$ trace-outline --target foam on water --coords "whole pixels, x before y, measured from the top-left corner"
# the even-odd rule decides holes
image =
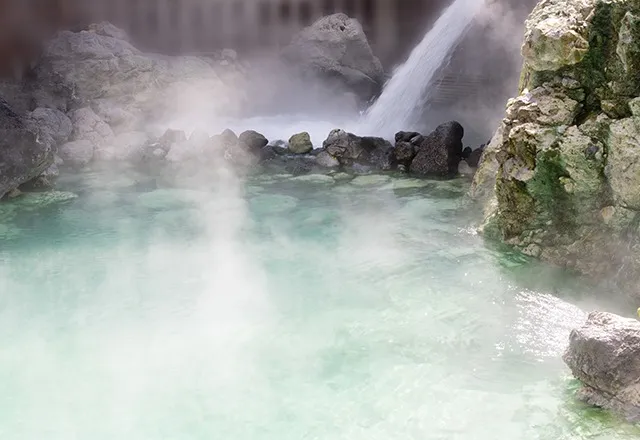
[[[454,49],[464,36],[484,2],[483,0],[455,0],[440,17],[426,35],[419,45],[414,48],[407,61],[396,70],[379,98],[366,113],[358,128],[359,132],[380,136],[391,139],[397,131],[414,129],[414,119],[415,110],[428,98],[429,88],[432,84],[439,69],[444,65]]]

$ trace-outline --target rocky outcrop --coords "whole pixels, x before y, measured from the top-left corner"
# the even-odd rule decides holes
[[[382,86],[384,81],[384,71],[379,60],[373,53],[360,23],[344,14],[340,13],[321,18],[310,26],[302,30],[282,52],[283,58],[289,63],[300,69],[303,73],[316,76],[325,80],[336,81],[357,93],[362,99],[367,100],[376,94]]]
[[[243,67],[235,61],[229,51],[222,53],[216,58],[187,56],[172,57],[143,53],[130,43],[125,32],[108,23],[99,23],[79,32],[63,31],[45,45],[39,65],[35,69],[32,84],[34,99],[38,106],[56,108],[65,112],[79,108],[91,106],[107,123],[116,125],[133,121],[142,122],[149,113],[155,118],[173,110],[180,112],[181,106],[194,101],[205,103],[207,107],[229,114],[243,104],[244,97],[237,93],[237,85],[242,81]],[[131,131],[132,127],[128,126],[125,131]]]
[[[485,203],[486,215],[483,230],[487,235],[501,239],[526,253],[598,278],[613,274],[620,286],[636,289],[640,270],[640,149],[640,81],[637,73],[640,66],[640,3],[634,0],[544,0],[539,3],[526,22],[526,33],[522,51],[524,62],[519,96],[508,101],[504,120],[484,152],[472,188],[472,195]]]
[[[0,99],[0,199],[23,184],[39,176],[53,164],[54,152],[53,138],[49,136],[41,136],[35,121],[27,118],[20,118],[1,97]]]
[[[572,331],[570,335],[570,344],[563,358],[575,377],[580,380],[583,386],[578,392],[578,397],[589,404],[618,412],[633,422],[640,421],[640,321],[602,312],[592,312],[582,327]]]

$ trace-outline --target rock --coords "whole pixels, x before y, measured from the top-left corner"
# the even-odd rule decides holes
[[[421,136],[421,134],[416,132],[407,132],[401,131],[395,134],[395,141],[398,142],[411,142],[413,138],[414,139],[420,136]]]
[[[72,32],[68,31],[61,32],[44,46],[40,65],[36,69],[37,83],[41,84],[50,95],[57,95],[70,102],[88,102],[101,98],[134,95],[153,86],[158,67],[156,61],[144,55],[121,36],[122,32],[110,30],[103,26],[99,33],[95,31]]]
[[[95,159],[109,161],[119,161],[140,162],[145,156],[148,140],[146,133],[140,132],[130,132],[117,135],[112,143],[105,147],[98,147],[95,151]]]
[[[57,109],[45,108],[38,108],[29,114],[29,117],[35,121],[40,131],[40,135],[50,136],[56,145],[60,145],[66,142],[71,135],[73,128],[71,120],[63,113]]]
[[[102,36],[109,37],[127,42],[130,42],[129,37],[125,31],[119,28],[108,22],[103,21],[103,22],[91,24],[89,25],[87,31],[95,33]]]
[[[472,168],[477,168],[481,158],[483,152],[485,148],[485,145],[482,145],[482,146],[476,149],[471,151],[469,154],[465,159],[466,163]]]
[[[319,166],[327,168],[336,168],[340,166],[340,162],[334,157],[325,151],[321,151],[316,157],[316,162]]]
[[[398,140],[400,141],[396,141],[394,152],[395,160],[398,164],[403,166],[405,170],[408,170],[416,154],[416,148],[408,141]]]
[[[621,317],[613,314],[602,312],[591,312],[583,326],[571,332],[569,346],[563,357],[575,377],[580,380],[583,386],[578,393],[579,398],[589,404],[617,412],[634,422],[640,421],[640,321]]]
[[[421,144],[418,148],[415,156],[410,165],[410,173],[421,175],[448,176],[457,174],[458,170],[458,165],[462,157],[462,140],[464,133],[463,127],[457,122],[452,121],[440,125],[430,134],[424,138]]]
[[[51,138],[38,136],[39,131],[32,120],[24,120],[17,115],[1,97],[0,99],[0,198],[4,197],[9,192],[16,189],[21,185],[32,180],[44,172],[47,168],[53,164],[54,156],[54,149]]]
[[[71,136],[71,141],[76,141],[83,140],[88,141],[96,147],[101,147],[107,144],[111,144],[115,141],[115,136],[111,128],[89,107],[85,107],[74,111],[70,113],[70,118],[73,125],[73,130]]]
[[[313,150],[313,145],[311,141],[309,133],[305,132],[293,135],[289,140],[288,148],[292,153],[297,154],[307,154]]]
[[[183,56],[175,57],[144,53],[131,45],[125,32],[108,23],[98,23],[81,32],[62,31],[44,45],[40,62],[34,71],[34,79],[31,83],[32,93],[37,105],[43,107],[55,107],[64,112],[91,105],[99,116],[119,132],[133,131],[141,124],[147,122],[169,121],[188,110],[203,113],[231,115],[249,100],[242,92],[243,71],[237,62],[216,60],[210,57]]]
[[[350,167],[370,167],[374,169],[384,171],[392,169],[395,164],[393,161],[393,148],[391,144],[384,139],[375,137],[360,137],[340,129],[337,129],[330,132],[329,136],[323,143],[323,148],[326,153],[337,160],[341,166]]]
[[[524,62],[518,96],[508,101],[505,115],[493,139],[481,155],[470,194],[484,203],[485,217],[482,229],[486,236],[500,240],[522,251],[534,248],[542,260],[583,273],[600,281],[610,278],[618,287],[638,296],[637,281],[640,276],[640,197],[637,189],[640,184],[640,131],[637,126],[637,98],[640,94],[637,72],[640,65],[640,10],[634,0],[608,1],[604,0],[549,0],[538,3],[527,21],[523,48]]]
[[[250,153],[255,154],[260,154],[261,149],[268,144],[268,140],[261,134],[253,130],[249,130],[242,133],[238,136],[238,140],[239,144],[245,147]],[[225,135],[230,137],[231,139],[230,134]]]
[[[95,145],[91,141],[85,140],[78,140],[76,141],[68,142],[59,147],[58,154],[65,164],[75,168],[80,168],[84,167],[90,163],[94,156]]]
[[[359,22],[341,13],[321,18],[310,26],[304,29],[294,37],[292,41],[282,52],[283,58],[307,74],[311,74],[326,80],[337,81],[356,93],[365,101],[375,95],[381,88],[384,82],[384,72],[380,61],[375,57]]]

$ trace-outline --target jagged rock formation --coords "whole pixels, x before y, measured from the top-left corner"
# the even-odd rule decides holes
[[[383,68],[379,60],[373,53],[367,39],[359,22],[342,13],[323,17],[296,35],[288,46],[283,49],[282,54],[284,59],[300,69],[303,73],[327,80],[335,80],[355,92],[365,100],[369,99],[381,89],[384,81],[384,73]]]
[[[8,192],[15,190],[21,185],[28,182],[37,177],[50,167],[54,162],[52,139],[51,135],[40,135],[45,132],[39,129],[33,120],[21,117],[14,112],[4,100],[0,97],[0,198],[4,197]]]
[[[592,312],[583,326],[571,332],[569,346],[563,358],[576,378],[580,380],[583,386],[578,393],[579,398],[589,404],[616,411],[632,421],[640,421],[640,322],[634,319],[629,319],[603,312]]]
[[[640,243],[638,236],[640,221],[640,79],[640,2],[636,0],[542,0],[528,18],[522,52],[524,59],[519,96],[508,101],[505,118],[483,155],[471,194],[486,203],[484,232],[520,249],[525,253],[597,277],[613,274],[621,285],[635,289],[640,269]]]

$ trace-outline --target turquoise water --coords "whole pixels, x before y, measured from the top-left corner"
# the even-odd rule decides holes
[[[386,439],[636,439],[640,430],[573,400],[575,386],[560,358],[571,328],[583,322],[586,310],[617,307],[603,302],[596,291],[568,275],[484,244],[474,232],[474,209],[464,202],[468,181],[433,182],[377,176],[301,177],[280,175],[212,180],[197,189],[146,185],[147,178],[130,170],[97,170],[62,177],[56,194],[31,194],[0,206],[0,436],[10,440],[128,439],[278,439]]]

